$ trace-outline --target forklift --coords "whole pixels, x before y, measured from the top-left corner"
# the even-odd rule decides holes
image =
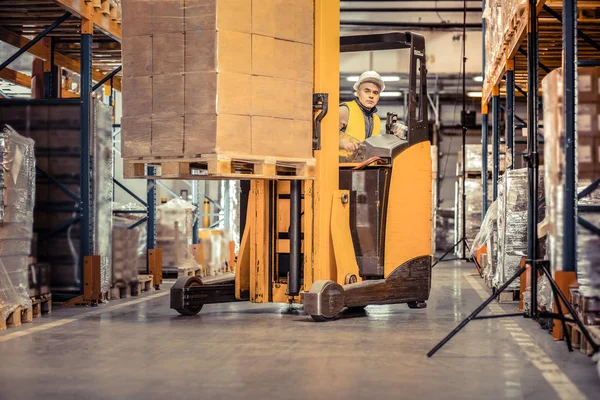
[[[315,180],[252,180],[246,193],[245,224],[234,274],[208,278],[180,277],[170,291],[170,307],[183,315],[195,315],[207,304],[240,301],[259,303],[274,302],[303,305],[303,311],[317,321],[327,321],[337,318],[344,308],[360,309],[370,305],[406,303],[410,308],[425,308],[431,290],[432,166],[428,129],[425,42],[422,36],[407,31],[339,37],[339,1],[315,0],[315,78],[313,142],[313,154],[316,161]],[[407,122],[408,131],[400,137],[389,132],[368,138],[349,160],[339,160],[339,52],[353,52],[404,49],[410,61]],[[396,116],[388,116],[387,127]]]

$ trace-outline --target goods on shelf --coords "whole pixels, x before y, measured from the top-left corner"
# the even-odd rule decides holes
[[[466,144],[466,166],[465,170],[468,174],[473,173],[482,173],[482,144]],[[505,171],[506,148],[506,144],[501,144],[499,151],[499,171]],[[488,174],[491,174],[493,170],[493,158],[492,145],[488,145],[487,164],[487,168]],[[458,175],[462,174],[462,151],[459,151],[458,155],[457,172]]]
[[[548,228],[548,257],[554,271],[562,269],[564,212],[565,158],[563,153],[564,145],[563,77],[561,68],[548,74],[542,82],[544,102],[544,149],[546,164],[545,173],[546,197]],[[600,68],[580,67],[578,71],[578,94],[577,135],[578,145],[577,161],[578,173],[577,192],[581,191],[600,176],[600,164],[598,151],[600,147],[600,127],[598,123],[598,105],[600,98],[598,87],[598,77],[600,77]],[[600,238],[578,223],[577,232],[577,276],[581,296],[588,299],[600,296]],[[579,200],[579,205],[600,205],[600,192],[598,189]],[[600,213],[586,212],[579,215],[595,225],[600,226]]]
[[[78,222],[68,225],[78,216],[77,209],[81,203],[63,189],[67,189],[76,197],[80,196],[80,175],[81,161],[80,128],[81,108],[79,104],[52,105],[30,104],[28,105],[8,102],[0,107],[0,123],[9,124],[22,135],[35,141],[35,164],[61,183],[62,188],[49,179],[44,173],[38,172],[35,183],[36,187],[34,225],[34,231],[39,233],[37,244],[37,257],[40,262],[51,264],[51,287],[53,292],[79,293],[82,286],[82,268],[79,268],[80,258],[80,227]],[[112,155],[112,123],[111,108],[94,99],[93,110],[93,140],[89,147],[94,155],[91,184],[92,227],[91,254],[101,255],[101,291],[107,291],[111,286],[110,240],[112,173],[111,161]],[[60,226],[67,227],[49,235],[45,235]]]
[[[481,225],[480,231],[476,236],[472,243],[470,256],[475,257],[478,249],[485,245],[486,247],[486,263],[481,265],[485,281],[491,283],[496,273],[498,253],[497,249],[498,243],[498,226],[497,222],[498,218],[498,201],[494,201],[490,206]]]
[[[34,145],[33,140],[23,137],[10,127],[5,125],[0,132],[0,326],[4,326],[5,319],[20,307],[24,310],[33,308],[29,294],[28,263],[33,235],[33,213],[35,194],[35,168]]]
[[[139,238],[141,229],[137,227],[132,229],[128,229],[133,223],[128,219],[117,217],[113,217],[112,222],[112,285],[120,283],[128,284],[138,278],[138,265],[137,260],[141,257],[145,258],[145,245],[142,249],[141,255],[140,253]]]
[[[130,0],[123,3],[123,86],[122,153],[124,158],[141,157],[197,157],[210,154],[226,154],[240,156],[312,158],[313,24],[313,0],[297,0],[285,6],[271,0],[154,0],[151,5],[145,0]]]
[[[192,203],[179,198],[171,200],[157,208],[157,247],[163,249],[163,270],[176,268],[180,269],[193,268],[201,268],[196,262],[190,250],[190,246],[192,242],[193,230],[193,219],[192,212],[194,207]]]
[[[504,44],[507,34],[513,25],[514,18],[526,7],[527,0],[489,0],[486,3],[483,15],[486,21],[485,40],[485,55],[486,53],[485,77],[489,76],[496,59],[501,56],[504,49]]]

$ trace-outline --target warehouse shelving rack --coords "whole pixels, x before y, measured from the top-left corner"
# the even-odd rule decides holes
[[[92,99],[95,91],[106,86],[110,88],[109,104],[113,105],[114,90],[121,90],[121,65],[120,42],[122,38],[120,12],[117,4],[108,0],[0,0],[0,40],[19,49],[0,65],[0,78],[27,87],[32,88],[32,77],[11,69],[7,66],[23,54],[28,53],[44,61],[44,97],[34,99],[1,99],[0,104],[41,104],[51,106],[77,104],[81,106],[80,117],[81,122],[80,139],[80,195],[74,194],[58,180],[38,167],[38,172],[76,201],[78,206],[69,211],[78,213],[75,217],[46,234],[50,236],[66,229],[72,224],[80,222],[80,273],[84,278],[81,284],[80,293],[72,302],[96,303],[103,297],[98,288],[84,284],[95,281],[90,275],[92,268],[99,268],[99,256],[92,254],[93,232],[93,208],[91,190],[92,169],[90,140]],[[160,264],[155,257],[161,251],[156,248],[155,218],[156,202],[156,181],[149,178],[146,204],[149,258]],[[80,74],[79,98],[60,98],[59,67]],[[36,35],[30,40],[29,35]]]
[[[528,247],[526,265],[521,267],[514,275],[428,353],[429,357],[433,356],[437,351],[472,320],[519,316],[534,318],[553,318],[560,321],[565,335],[568,348],[572,349],[566,325],[567,321],[576,323],[596,353],[599,349],[564,294],[568,291],[570,282],[576,280],[577,262],[577,223],[599,235],[600,229],[578,215],[578,199],[591,191],[599,189],[600,179],[596,181],[581,193],[577,194],[576,135],[575,117],[577,110],[576,91],[578,56],[584,56],[586,65],[598,65],[600,36],[597,18],[578,22],[578,0],[529,0],[525,10],[506,33],[503,41],[505,50],[494,60],[490,76],[485,76],[482,97],[482,113],[484,117],[482,127],[482,166],[487,170],[488,111],[491,101],[493,153],[493,197],[497,196],[497,187],[500,133],[500,105],[501,87],[504,79],[507,116],[507,152],[512,155],[509,169],[514,167],[514,151],[515,90],[527,96],[528,114],[527,118],[528,148],[526,158],[528,165]],[[565,119],[565,169],[563,247],[563,267],[552,276],[548,262],[539,259],[537,227],[538,217],[538,173],[539,169],[538,126],[539,78],[561,65],[563,69],[563,95]],[[516,279],[525,273],[530,267],[531,303],[528,311],[501,315],[478,315],[495,298]],[[538,273],[547,277],[556,300],[555,305],[558,313],[540,312],[537,307]],[[579,9],[596,8],[599,2],[580,0]],[[483,205],[487,209],[487,189],[484,180]],[[582,211],[597,211],[597,207],[582,207]],[[563,312],[563,305],[570,312],[570,319]],[[485,71],[485,48],[483,66]],[[525,42],[527,50],[521,48]]]

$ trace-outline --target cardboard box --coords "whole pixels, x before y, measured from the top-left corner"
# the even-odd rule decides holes
[[[295,80],[312,83],[313,77],[313,49],[310,45],[278,39],[271,37],[254,34],[252,37],[252,75],[268,76],[285,79]]]
[[[185,31],[184,24],[185,7],[184,0],[155,0],[150,3],[151,12],[152,34],[171,33],[181,33]]]
[[[312,134],[312,123],[309,121],[300,121],[288,119],[268,117],[252,116],[252,155],[279,157],[312,157],[312,151],[311,142]]]
[[[598,120],[597,105],[594,103],[579,103],[577,111],[577,133],[581,135],[592,136],[597,135],[597,118]]]
[[[578,171],[583,172],[589,172],[594,171],[595,164],[594,155],[594,138],[590,137],[579,137],[577,145],[577,153]]]
[[[600,178],[600,137],[595,137],[594,140],[594,145],[595,167],[594,169],[597,174],[596,178]]]
[[[183,152],[184,124],[184,117],[181,115],[155,114],[152,117],[152,146],[151,150],[152,156],[180,156]]]
[[[313,44],[313,6],[312,1],[306,0],[252,0],[252,33],[288,40],[301,43]]]
[[[294,100],[295,82],[291,80],[270,77],[256,76],[252,76],[252,95],[251,99],[252,109],[251,115],[256,116],[275,117],[293,119],[295,102]]]
[[[185,32],[197,30],[210,30],[221,29],[249,33],[251,32],[251,0],[185,0]],[[165,2],[169,0],[159,0]]]
[[[185,38],[184,33],[165,33],[163,34],[153,34],[152,60],[153,72],[154,75],[163,74],[184,73]]]
[[[147,35],[128,38],[122,42],[123,76],[128,77],[150,76],[152,73],[152,36]]]
[[[579,102],[590,102],[595,103],[600,98],[598,95],[598,89],[597,79],[600,74],[598,73],[599,69],[598,67],[579,67],[577,73],[577,82],[578,98]]]
[[[171,114],[183,116],[184,112],[184,74],[166,74],[164,75],[155,75],[152,81],[152,112],[156,114]]]
[[[147,0],[127,0],[124,2],[126,6],[122,6],[122,33],[124,38],[129,37],[145,35],[150,35],[152,32],[152,23],[150,2]]]
[[[151,155],[152,127],[152,115],[144,115],[146,116],[129,117],[123,116],[121,120],[121,128],[125,135],[122,135],[121,147],[122,157],[142,157]]]
[[[185,74],[185,114],[210,114],[221,113],[239,115],[250,115],[251,109],[251,79],[250,75],[233,73],[198,72]]]
[[[191,156],[196,156],[202,154],[222,153],[251,154],[251,131],[250,116],[222,114],[190,114],[186,113],[185,120],[185,141],[184,150],[186,155]]]
[[[148,76],[144,77],[122,78],[122,84],[123,90],[122,94],[123,104],[123,116],[132,117],[151,114],[153,97],[152,94],[152,78]]]
[[[219,31],[209,30],[199,30],[197,31],[186,32],[185,37],[186,42],[185,57],[185,72],[205,72],[209,71],[230,72],[249,74],[251,73],[251,34],[224,30]]]

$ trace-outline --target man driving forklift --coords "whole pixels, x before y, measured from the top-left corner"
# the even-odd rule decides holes
[[[377,113],[377,105],[380,99],[381,94],[385,89],[384,81],[376,71],[367,71],[362,73],[353,87],[356,98],[352,101],[341,103],[339,113],[339,127],[340,131],[339,152],[340,160],[345,161],[349,160],[364,141],[370,137],[379,135],[381,131],[381,121]],[[400,135],[406,132],[407,127],[399,121],[394,121],[388,128],[391,134]]]

